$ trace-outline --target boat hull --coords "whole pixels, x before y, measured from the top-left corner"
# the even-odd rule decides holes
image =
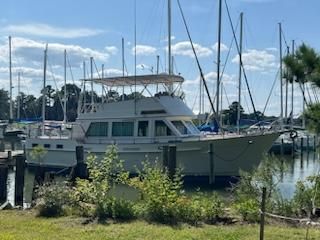
[[[221,176],[225,177],[232,176],[239,176],[239,170],[249,171],[259,164],[263,156],[263,153],[268,151],[274,140],[278,137],[280,133],[267,133],[262,135],[215,137],[215,136],[192,140],[188,140],[166,143],[146,143],[124,144],[117,144],[118,151],[120,159],[124,160],[124,166],[126,170],[133,174],[137,172],[137,169],[141,169],[143,161],[149,160],[152,163],[156,161],[161,165],[163,164],[163,146],[176,146],[176,166],[182,169],[182,173],[186,176]],[[95,154],[99,160],[101,158],[110,144],[85,143],[81,144],[75,140],[65,139],[28,139],[26,143],[27,161],[28,165],[33,166],[41,166],[45,168],[67,168],[77,165],[77,159],[75,150],[77,146],[82,146],[84,150],[84,160],[91,153]],[[49,146],[52,148],[47,149],[41,158],[32,157],[32,146],[38,145]],[[53,147],[63,144],[63,149],[57,149]],[[212,154],[209,153],[211,144]]]

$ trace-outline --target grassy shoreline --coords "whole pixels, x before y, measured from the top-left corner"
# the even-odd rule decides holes
[[[255,224],[251,225],[247,224],[242,225],[238,224],[233,225],[221,226],[204,225],[200,227],[195,227],[187,225],[175,226],[171,226],[156,224],[150,224],[144,221],[135,221],[123,223],[113,223],[101,224],[95,223],[83,224],[85,219],[73,217],[47,218],[43,218],[37,217],[35,211],[25,211],[12,210],[8,211],[0,211],[0,240],[15,240],[60,239],[64,240],[73,239],[85,240],[98,239],[115,239],[120,240],[124,239],[128,240],[135,239],[200,239],[233,240],[255,240],[259,238],[259,225]],[[265,239],[279,240],[284,238],[292,240],[305,239],[306,233],[306,227],[294,227],[282,225],[267,225],[265,228]],[[309,228],[309,239],[320,239],[320,229],[314,228]]]

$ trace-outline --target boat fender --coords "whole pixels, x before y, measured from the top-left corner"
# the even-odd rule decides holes
[[[292,139],[296,138],[298,134],[297,133],[296,131],[291,131],[290,134],[290,138]]]

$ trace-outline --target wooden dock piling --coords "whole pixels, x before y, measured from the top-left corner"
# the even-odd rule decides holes
[[[23,206],[23,200],[24,184],[25,166],[25,158],[22,154],[22,156],[17,156],[16,159],[16,163],[15,182],[15,206]]]
[[[8,167],[4,165],[0,166],[0,203],[2,203],[6,201],[7,199],[7,183],[8,171]]]

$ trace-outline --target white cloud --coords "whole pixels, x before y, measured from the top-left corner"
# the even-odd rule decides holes
[[[118,52],[118,48],[114,46],[106,46],[105,48],[106,52],[110,54],[111,55],[116,55]]]
[[[228,51],[229,49],[225,44],[221,43],[220,45],[220,49],[223,53],[223,51]],[[216,42],[212,47],[213,50],[217,52],[218,48],[218,43]]]
[[[76,38],[94,36],[103,33],[103,31],[99,29],[77,28],[66,28],[56,27],[45,24],[37,23],[33,24],[10,25],[9,25],[2,28],[1,32],[16,34],[21,34],[39,36],[51,37],[60,38]]]
[[[165,42],[168,42],[168,36],[161,41]],[[175,40],[177,38],[175,36],[171,36],[171,41]]]
[[[235,85],[236,83],[235,79],[235,75],[231,75],[224,73],[222,76],[222,80],[223,84],[228,85]],[[217,73],[215,72],[210,72],[206,74],[205,73],[204,77],[207,83],[214,84],[216,84],[217,77]],[[186,80],[184,83],[184,85],[188,85],[199,84],[200,77],[198,77],[194,80]]]
[[[270,47],[265,49],[268,51],[275,52],[276,52],[279,50],[275,47]]]
[[[138,45],[135,47],[133,47],[131,51],[132,55],[134,55],[135,53],[135,49],[137,55],[141,55],[148,56],[153,55],[156,53],[157,49],[154,47],[147,45]]]
[[[189,41],[181,41],[183,42],[179,42],[173,45],[172,46],[172,54],[174,55],[178,55],[191,57],[193,58],[194,56],[191,45]],[[193,44],[195,49],[195,50],[198,57],[207,57],[211,55],[212,54],[212,50],[209,48],[201,46],[200,44],[195,43]]]
[[[242,54],[242,59],[245,69],[249,71],[255,71],[266,72],[272,70],[273,70],[277,67],[276,58],[274,55],[265,50],[261,50],[251,49],[252,50],[248,50]],[[239,64],[239,58],[237,54],[232,60],[233,63],[235,63]]]
[[[85,59],[92,57],[97,61],[107,61],[109,57],[109,53],[105,51],[99,51],[89,48],[85,48],[78,45],[69,45],[58,43],[48,43],[48,59],[52,65],[63,65],[63,53],[66,48],[69,60],[70,58],[70,63],[77,66]],[[18,38],[12,38],[12,51],[13,59],[19,59],[19,63],[28,62],[42,62],[46,43],[25,38]],[[0,61],[4,62],[8,62],[8,42],[7,40],[2,44],[0,44]]]

